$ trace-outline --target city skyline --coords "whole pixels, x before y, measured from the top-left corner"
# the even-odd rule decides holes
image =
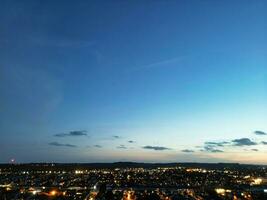
[[[18,163],[29,162],[110,162],[122,161],[145,162],[231,162],[258,164],[267,164],[267,100],[267,52],[266,1],[167,1],[148,1],[144,2],[116,1],[103,2],[95,1],[64,2],[56,1],[1,1],[0,12],[0,144],[0,163],[7,163],[14,158]]]

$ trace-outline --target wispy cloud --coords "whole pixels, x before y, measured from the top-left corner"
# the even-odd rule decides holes
[[[78,147],[76,145],[68,144],[60,143],[56,142],[52,142],[48,144],[52,146],[63,147]]]
[[[119,149],[126,149],[128,148],[124,145],[120,145],[116,147]]]
[[[189,149],[183,149],[185,150],[181,150],[181,152],[188,153],[192,153],[196,151]]]
[[[220,153],[230,149],[234,147],[236,148],[239,147],[251,146],[255,146],[260,144],[267,145],[267,140],[266,142],[264,141],[259,142],[254,140],[252,140],[249,138],[238,138],[238,139],[219,141],[209,141],[205,142],[203,146],[195,146],[195,148],[201,148],[200,150],[201,152]],[[266,133],[262,131],[254,131],[253,133],[257,135],[266,135]],[[245,149],[243,150],[250,151],[259,151],[259,150],[255,148],[253,149]],[[184,149],[186,150],[182,150],[182,152],[186,152],[190,153],[191,151],[191,149]]]
[[[71,136],[75,137],[80,136],[87,136],[87,131],[83,130],[79,130],[75,131],[71,131],[66,133],[61,133],[53,135],[56,137],[67,137]]]
[[[212,142],[208,141],[210,142],[205,142],[204,145],[205,146],[201,148],[204,148],[199,151],[213,153],[218,153],[225,152],[219,148],[221,148],[226,147],[224,146],[230,143],[225,141],[217,142]]]
[[[154,150],[158,151],[171,150],[171,148],[164,147],[160,146],[150,146],[149,145],[141,147],[144,149]]]
[[[171,58],[170,58],[163,60],[157,61],[159,62],[154,62],[149,64],[138,67],[134,69],[136,71],[150,69],[156,68],[163,67],[167,65],[173,64],[180,61],[184,60],[185,56],[179,56]]]
[[[222,147],[226,145],[227,144],[229,144],[229,142],[224,141],[222,142],[205,142],[205,145],[215,146]]]
[[[251,151],[255,151],[256,152],[260,150],[256,149],[251,149]]]
[[[233,146],[250,146],[257,145],[257,143],[252,141],[248,138],[242,138],[238,139],[232,140],[233,144]]]
[[[254,134],[259,135],[267,135],[267,133],[262,131],[256,130],[258,131],[254,131]]]
[[[205,146],[203,147],[205,148],[200,151],[204,151],[212,153],[218,153],[223,152],[225,151],[216,148],[212,146]]]

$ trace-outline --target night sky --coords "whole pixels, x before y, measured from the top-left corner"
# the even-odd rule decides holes
[[[188,1],[184,0],[130,1],[119,0],[109,1],[48,1],[28,0],[24,1],[2,0],[0,4],[0,163],[7,163],[14,158],[18,162],[105,162],[126,161],[149,162],[218,162],[267,163],[267,1],[263,0]]]

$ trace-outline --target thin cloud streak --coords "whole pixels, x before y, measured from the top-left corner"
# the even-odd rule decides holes
[[[181,150],[181,152],[188,153],[194,153],[196,151],[188,149],[183,149],[185,150]]]
[[[165,66],[169,64],[173,64],[180,61],[184,60],[185,56],[179,56],[175,57],[163,60],[149,64],[138,67],[133,70],[136,71],[137,71],[149,69],[157,68]]]
[[[82,136],[87,136],[87,131],[83,130],[79,131],[81,130],[77,131],[71,131],[67,133],[62,133],[56,134],[53,136],[58,137],[73,137],[71,136],[75,137]]]
[[[214,146],[204,146],[204,149],[200,150],[203,152],[216,153],[221,153],[225,151],[212,147]]]
[[[154,146],[146,145],[148,146],[144,146],[141,148],[145,149],[158,151],[171,150],[171,148],[164,147],[160,146]]]
[[[119,149],[126,149],[128,148],[124,145],[120,145],[116,147]]]
[[[70,144],[66,144],[55,142],[49,142],[51,143],[47,143],[52,146],[63,147],[73,147],[71,148],[76,147],[78,146]]]
[[[214,146],[222,147],[226,145],[227,144],[229,144],[229,142],[228,142],[222,141],[224,142],[205,142],[205,145]]]
[[[252,151],[256,152],[260,150],[256,149],[251,149],[251,151]]]
[[[256,130],[258,131],[254,131],[254,134],[262,136],[267,135],[267,133],[262,131]]]

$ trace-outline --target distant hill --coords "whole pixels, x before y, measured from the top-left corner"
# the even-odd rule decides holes
[[[266,167],[266,165],[238,164],[240,163],[192,163],[194,162],[188,163],[147,163],[127,162],[116,162],[112,163],[38,163],[16,164],[0,164],[0,168],[8,168],[16,170],[35,170],[39,169],[48,170],[58,170],[62,169],[66,170],[85,169],[104,169],[125,168],[147,168],[170,167],[181,167],[194,168],[217,169],[254,169],[262,167]]]

